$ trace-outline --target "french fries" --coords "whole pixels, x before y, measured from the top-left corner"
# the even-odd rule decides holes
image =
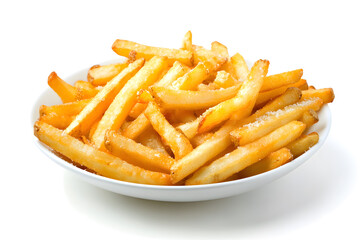
[[[191,52],[186,50],[176,49],[161,48],[148,46],[139,44],[131,41],[117,39],[113,44],[112,48],[114,52],[121,56],[127,57],[131,51],[136,51],[136,58],[145,58],[145,60],[149,60],[155,56],[164,57],[172,61],[178,61],[186,65],[191,66],[193,65],[193,56]]]
[[[317,89],[302,78],[303,70],[299,69],[268,76],[269,60],[257,60],[250,69],[241,54],[237,53],[230,58],[227,46],[216,41],[212,41],[210,49],[193,44],[192,34],[189,30],[185,35],[179,49],[152,47],[125,40],[116,40],[112,46],[113,51],[119,55],[127,58],[126,62],[92,66],[87,73],[87,81],[79,80],[72,85],[64,81],[54,71],[49,75],[48,84],[64,103],[52,106],[42,105],[39,110],[39,118],[34,127],[34,134],[42,142],[74,164],[102,176],[128,182],[158,185],[187,185],[208,184],[245,178],[273,170],[299,157],[319,141],[318,133],[306,133],[319,119],[317,113],[322,106],[333,101],[335,96],[332,88]]]
[[[49,146],[56,151],[75,162],[92,170],[101,175],[118,180],[138,183],[160,185],[170,185],[170,176],[167,174],[149,171],[128,163],[112,155],[94,148],[81,142],[81,141],[67,134],[63,134],[62,131],[43,122],[39,121],[34,124],[34,133],[39,139],[41,141]]]

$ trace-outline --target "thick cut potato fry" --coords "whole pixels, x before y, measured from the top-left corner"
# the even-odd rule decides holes
[[[209,165],[200,169],[196,172],[187,180],[185,184],[189,185],[214,183],[223,181],[232,175],[240,171],[264,158],[272,152],[277,150],[285,146],[299,137],[304,130],[306,125],[298,121],[293,121],[281,127],[252,143],[239,147],[232,152],[216,160]]]
[[[99,91],[96,87],[89,82],[80,80],[76,82],[75,83],[74,85],[77,91],[77,99],[84,99],[93,98]]]
[[[150,122],[153,127],[159,134],[162,138],[165,143],[170,147],[174,154],[176,160],[183,157],[193,150],[192,146],[189,140],[183,135],[174,128],[165,118],[158,107],[154,102],[149,102],[148,106],[144,113]]]
[[[210,73],[219,69],[223,64],[227,62],[227,58],[224,57],[220,55],[215,52],[196,45],[192,45],[192,49],[194,57],[194,65],[196,65],[200,63],[201,62],[205,64],[208,69]]]
[[[272,89],[297,82],[300,80],[303,74],[303,70],[302,69],[298,69],[296,70],[290,71],[268,76],[264,79],[264,81],[263,85],[261,89],[261,92],[267,91]]]
[[[142,113],[133,121],[122,131],[122,135],[128,138],[133,139],[137,138],[139,135],[151,126],[151,124],[147,118],[146,117],[144,113]]]
[[[289,148],[294,157],[295,158],[296,158],[304,153],[308,150],[313,146],[318,143],[319,139],[319,137],[318,133],[314,132],[307,135],[302,136],[294,141],[288,145],[287,144],[287,148]]]
[[[297,82],[292,84],[290,84],[277,88],[263,92],[260,92],[256,101],[256,106],[259,106],[266,103],[268,101],[280,95],[286,91],[286,89],[290,88],[291,87],[296,87],[302,90],[306,90],[308,86],[307,81],[303,79],[301,79]]]
[[[262,137],[280,127],[294,120],[298,120],[302,117],[304,113],[310,109],[315,109],[319,108],[322,104],[322,100],[318,98],[313,99],[305,100],[278,110],[274,112],[269,112],[261,117],[250,123],[239,128],[234,130],[230,133],[232,141],[238,146],[244,145],[252,142]]]
[[[188,31],[185,35],[182,41],[182,44],[181,49],[186,50],[191,52],[192,50],[192,32],[190,31]]]
[[[324,104],[333,102],[335,96],[334,92],[332,88],[324,88],[322,89],[311,89],[302,91],[302,99],[307,99],[317,97],[322,99],[324,103]]]
[[[96,149],[69,135],[60,130],[53,127],[43,122],[37,121],[34,126],[34,133],[37,138],[57,152],[67,157],[73,161],[94,171],[98,174],[106,177],[118,180],[137,183],[159,185],[170,185],[170,176],[167,174],[149,171],[133,165],[126,162],[121,159],[110,154]]]
[[[211,43],[211,50],[221,56],[228,59],[229,57],[229,55],[228,50],[226,46],[216,41],[215,41]]]
[[[136,51],[136,58],[144,58],[147,60],[149,60],[155,56],[160,57],[165,57],[171,61],[171,62],[178,61],[186,65],[191,66],[193,65],[193,54],[189,51],[178,49],[170,49],[166,48],[154,47],[143,45],[130,41],[117,39],[112,46],[113,51],[117,53],[118,55],[126,57],[129,55],[130,51]]]
[[[185,157],[179,160],[172,166],[171,171],[172,182],[176,183],[180,181],[194,172],[206,163],[215,157],[231,145],[231,141],[229,133],[234,129],[243,125],[254,121],[258,118],[270,111],[275,111],[282,108],[295,103],[301,98],[301,91],[296,88],[289,88],[284,94],[280,96],[268,103],[262,108],[257,111],[246,119],[240,121],[228,120],[219,130],[215,132],[213,136],[202,144],[197,147]]]
[[[196,87],[206,79],[209,75],[209,71],[203,62],[199,62],[195,67],[183,76],[172,82],[171,86],[175,89],[186,90],[191,90],[196,89]]]
[[[78,100],[77,95],[77,91],[75,87],[69,84],[63,80],[54,72],[53,72],[49,75],[48,80],[48,84],[56,93],[61,99],[63,103],[73,102],[77,100]]]
[[[246,80],[249,73],[249,69],[242,55],[238,53],[236,53],[236,54],[232,56],[228,62],[223,65],[222,69],[228,72],[236,79],[241,81]]]
[[[218,88],[227,88],[233,86],[237,84],[237,81],[233,78],[231,74],[223,70],[217,72],[216,77],[213,82]]]
[[[266,76],[269,64],[268,60],[258,60],[254,65],[246,81],[242,84],[240,89],[235,97],[231,99],[225,101],[209,109],[201,116],[201,120],[198,129],[198,133],[202,133],[210,130],[216,126],[220,123],[230,118],[234,114],[238,112],[246,113],[250,114],[252,110],[261,87],[263,82],[263,78]]]
[[[293,159],[293,156],[288,148],[285,147],[271,153],[266,157],[260,161],[244,169],[236,174],[235,174],[237,179],[239,179],[249,177],[263,173],[277,168],[289,162]]]
[[[108,131],[105,136],[105,145],[108,150],[114,155],[126,160],[130,163],[134,165],[142,167],[142,168],[154,171],[158,171],[166,173],[170,173],[170,168],[175,160],[172,158],[160,152],[145,146],[121,135],[113,131]]]
[[[237,93],[241,86],[239,83],[238,85],[224,89],[204,91],[179,90],[162,87],[152,87],[150,90],[156,101],[162,108],[167,109],[175,109],[192,110],[205,109],[216,105],[226,100],[234,97]]]
[[[136,118],[146,109],[147,105],[147,103],[141,103],[137,102],[132,108],[130,112],[129,111],[129,115],[130,117],[135,119]]]
[[[52,126],[62,130],[67,128],[75,118],[75,116],[71,115],[59,115],[55,113],[51,113],[51,114],[44,115],[39,118],[39,121],[45,122],[46,123],[52,125]]]
[[[124,63],[119,63],[111,64],[100,66],[101,65],[96,65],[90,68],[88,72],[87,79],[91,83],[96,86],[103,86],[117,75],[129,65],[129,62],[122,62]]]
[[[114,100],[106,111],[101,119],[93,136],[91,140],[97,148],[103,148],[105,134],[107,130],[115,130],[119,129],[125,120],[132,107],[136,104],[137,92],[141,89],[145,89],[149,86],[156,82],[164,69],[167,68],[167,63],[165,58],[161,57],[153,57],[150,61],[146,62],[144,66],[130,79],[120,91],[117,95]]]
[[[78,101],[61,104],[57,105],[49,106],[42,105],[39,110],[40,116],[51,114],[56,114],[60,116],[63,115],[73,116],[76,115],[82,111],[85,106],[92,100],[90,99],[83,99],[85,100],[80,100]]]
[[[306,131],[313,125],[319,121],[318,115],[315,110],[311,109],[307,111],[306,111],[299,120],[304,123],[306,124]]]
[[[133,77],[139,70],[144,64],[144,60],[141,59],[131,64],[108,83],[91,101],[76,117],[74,121],[66,128],[65,133],[78,137],[82,135],[86,135],[90,129],[93,123],[99,119],[110,105],[116,96],[129,79]]]
[[[183,76],[188,72],[189,72],[190,68],[181,64],[180,62],[176,61],[166,74],[160,80],[153,85],[156,86],[161,86],[165,87],[166,86],[170,86],[174,81]]]
[[[215,133],[208,132],[206,133],[205,133],[197,135],[190,140],[192,145],[195,147],[196,147],[202,144],[211,138],[214,134]]]
[[[168,156],[170,156],[166,148],[163,144],[160,136],[153,128],[150,128],[145,131],[138,137],[137,136],[136,142],[137,142],[143,145],[160,152]]]

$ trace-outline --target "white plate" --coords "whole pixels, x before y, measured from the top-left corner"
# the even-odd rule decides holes
[[[85,181],[96,186],[116,193],[139,198],[162,201],[182,202],[201,201],[223,198],[237,195],[254,189],[263,185],[271,182],[287,174],[299,166],[315,154],[324,143],[330,130],[331,122],[331,114],[328,106],[324,106],[319,113],[319,122],[312,127],[309,132],[314,131],[318,132],[320,137],[318,144],[317,144],[304,154],[296,159],[278,168],[268,172],[248,178],[227,182],[194,186],[158,186],[132,183],[115,180],[97,175],[81,169],[58,157],[34,136],[34,140],[36,144],[42,152],[59,165],[81,177]],[[61,103],[59,98],[49,87],[44,93],[39,96],[33,108],[31,119],[32,126],[39,116],[39,107],[42,105],[52,105]],[[72,84],[77,80],[86,80],[88,68],[72,75],[64,80]]]

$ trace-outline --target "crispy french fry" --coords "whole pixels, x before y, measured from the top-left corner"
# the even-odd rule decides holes
[[[185,157],[179,160],[172,166],[171,171],[172,182],[176,183],[182,180],[194,172],[206,163],[215,157],[232,144],[229,133],[235,128],[254,121],[266,113],[270,111],[275,111],[282,108],[295,103],[301,98],[301,91],[296,88],[289,88],[284,94],[269,102],[262,108],[257,111],[246,119],[240,121],[228,120],[219,130],[215,132],[213,136],[202,144],[197,147]]]
[[[313,99],[305,100],[278,110],[274,112],[269,112],[256,120],[255,122],[252,122],[239,128],[234,130],[230,133],[232,141],[238,146],[241,146],[252,142],[262,137],[280,127],[294,120],[298,120],[302,117],[304,113],[310,109],[318,109],[322,104],[322,100],[318,98]]]
[[[319,121],[318,115],[315,110],[311,109],[309,109],[309,110],[305,112],[299,120],[304,123],[306,124],[306,131],[313,125]]]
[[[99,119],[104,113],[113,101],[115,97],[127,82],[131,78],[135,75],[144,64],[144,60],[141,59],[131,64],[108,83],[91,101],[76,117],[74,121],[66,128],[65,133],[78,137],[82,135],[87,135],[89,130],[93,123]]]
[[[232,56],[228,62],[223,65],[222,69],[230,73],[235,79],[240,80],[246,80],[249,73],[249,70],[247,65],[243,57],[243,56],[238,53],[236,53],[236,54]]]
[[[114,155],[121,158],[126,160],[130,163],[134,165],[139,166],[145,169],[155,171],[160,171],[165,173],[169,173],[171,166],[175,160],[167,155],[155,150],[145,146],[121,135],[112,130],[107,132],[105,136],[105,145],[108,150]]]
[[[154,102],[149,102],[148,106],[144,113],[150,122],[153,127],[159,134],[162,138],[165,143],[170,147],[174,154],[176,159],[182,158],[187,154],[193,150],[192,146],[189,140],[174,128],[165,118],[158,107]]]
[[[194,57],[194,65],[196,65],[201,62],[205,64],[210,73],[219,69],[223,64],[227,62],[227,58],[224,57],[220,55],[215,52],[196,45],[192,45],[192,49]]]
[[[189,51],[178,49],[173,49],[154,47],[143,45],[130,41],[117,39],[112,46],[113,51],[117,53],[118,55],[127,57],[132,50],[136,52],[136,58],[144,58],[147,60],[149,60],[155,56],[160,57],[164,57],[168,58],[171,62],[178,61],[186,65],[191,66],[193,65],[193,57],[191,52]]]
[[[240,115],[246,114],[250,114],[252,110],[261,87],[263,82],[263,78],[266,76],[269,64],[268,60],[258,60],[254,65],[246,81],[242,84],[240,89],[235,97],[220,103],[217,105],[209,109],[201,116],[201,120],[198,129],[198,133],[202,133],[210,130],[216,126],[220,123],[230,118],[234,114],[240,112]],[[238,117],[240,120],[241,118],[239,115]]]
[[[183,76],[172,82],[171,86],[175,89],[186,90],[190,90],[194,89],[208,77],[209,77],[209,71],[203,62],[199,62],[195,67]]]
[[[62,130],[68,127],[70,123],[74,120],[75,116],[71,115],[59,115],[55,113],[51,113],[51,114],[44,115],[39,118],[39,120],[48,124],[52,125],[52,126]]]
[[[211,50],[221,56],[228,59],[229,57],[229,55],[228,50],[226,46],[216,41],[215,41],[211,43]]]
[[[195,147],[196,147],[202,144],[212,137],[214,134],[215,133],[208,132],[206,133],[205,133],[197,135],[190,140],[192,145]]]
[[[196,119],[195,113],[193,111],[187,110],[176,109],[176,110],[169,111],[165,111],[164,115],[165,115],[166,118],[172,125],[182,123],[190,122]]]
[[[162,72],[167,66],[166,58],[160,57],[153,57],[150,61],[146,62],[144,66],[130,79],[120,91],[117,95],[114,100],[104,114],[98,125],[98,126],[91,140],[97,148],[103,148],[105,134],[107,130],[115,130],[119,129],[122,124],[125,120],[132,107],[136,104],[137,92],[141,89],[145,89],[150,85],[151,85],[158,80],[159,76]]]
[[[75,87],[69,84],[63,80],[54,72],[53,72],[49,75],[48,80],[48,84],[57,94],[61,99],[63,103],[73,102],[77,100],[77,91]]]
[[[129,62],[122,62],[124,63],[119,63],[111,64],[100,66],[101,65],[96,65],[90,68],[88,72],[87,79],[91,83],[96,86],[103,86],[109,81],[117,75],[124,69],[129,65]]]
[[[237,84],[237,81],[233,78],[231,74],[223,70],[217,72],[216,77],[214,80],[214,84],[216,84],[218,88],[227,88],[233,86]]]
[[[139,137],[135,140],[143,145],[160,152],[168,156],[170,156],[168,152],[162,142],[161,139],[160,135],[152,128],[148,128],[147,130],[142,133]]]
[[[216,105],[226,100],[235,97],[241,86],[239,83],[238,85],[224,89],[213,90],[205,91],[177,90],[164,87],[152,87],[150,90],[156,101],[162,108],[167,109],[177,109],[190,110],[205,109]]]
[[[295,140],[286,147],[289,148],[294,157],[295,158],[296,158],[304,153],[317,143],[319,141],[319,137],[318,133],[314,132],[307,135],[302,136]]]
[[[197,90],[200,91],[206,91],[219,89],[218,85],[217,85],[213,82],[211,82],[207,84],[202,83],[197,86]]]
[[[293,156],[288,148],[285,147],[271,153],[263,159],[256,163],[250,166],[235,174],[237,179],[249,177],[263,173],[277,168],[289,162],[293,159]]]
[[[96,149],[89,145],[84,144],[83,142],[67,134],[65,134],[60,130],[53,127],[43,122],[37,121],[34,126],[34,134],[39,140],[66,157],[67,157],[73,161],[94,171],[98,174],[107,177],[123,181],[146,184],[163,185],[170,185],[170,176],[167,174],[149,171],[130,164],[108,153]]]
[[[311,89],[302,91],[302,99],[307,99],[317,97],[322,99],[324,103],[324,104],[333,102],[335,96],[334,92],[332,88],[324,88],[322,89]]]
[[[281,127],[252,143],[239,147],[232,152],[216,160],[209,165],[200,169],[191,176],[186,182],[187,185],[204,184],[220,182],[226,179],[237,172],[238,172],[255,163],[262,159],[272,152],[277,150],[285,146],[299,137],[304,130],[306,125],[298,121],[293,121]]]
[[[303,70],[301,69],[285,72],[278,74],[272,75],[265,77],[264,82],[262,86],[261,91],[262,92],[277,88],[286,85],[294,83],[299,81],[301,78],[303,74]]]
[[[93,98],[99,91],[98,89],[89,82],[80,80],[76,82],[75,83],[74,85],[77,91],[77,98],[80,99],[86,99]]]
[[[143,113],[142,113],[133,121],[122,131],[122,135],[128,138],[133,139],[137,138],[140,134],[150,127],[151,125],[149,121]]]
[[[147,103],[141,103],[137,102],[132,108],[130,112],[129,111],[129,115],[130,117],[135,119],[136,118],[146,109],[147,105]]]
[[[287,91],[285,90],[291,87],[296,87],[302,90],[306,90],[307,88],[307,81],[303,79],[301,79],[295,83],[286,85],[281,87],[270,90],[264,92],[260,92],[256,101],[256,106],[259,106],[276,97]]]
[[[182,44],[181,49],[186,50],[191,52],[192,50],[192,35],[191,31],[188,31],[185,35],[182,41]]]
[[[76,115],[81,112],[84,107],[92,100],[90,99],[86,99],[78,101],[72,102],[57,105],[49,106],[42,105],[40,108],[39,113],[40,111],[40,116],[51,114],[56,114],[60,116],[62,115],[66,115],[71,116]]]
[[[181,64],[180,62],[176,61],[166,74],[162,77],[162,79],[155,83],[154,86],[161,86],[165,87],[166,86],[170,86],[174,81],[183,76],[188,72],[189,72],[190,68],[186,66]]]

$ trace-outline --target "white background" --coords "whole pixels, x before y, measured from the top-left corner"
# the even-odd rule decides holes
[[[360,37],[359,32],[360,17],[359,8],[355,1],[188,1],[1,1],[0,6],[1,35],[0,39],[1,117],[0,229],[0,239],[232,239],[330,239],[359,239],[360,190],[359,177],[359,128],[358,119]],[[231,198],[206,202],[188,203],[171,203],[140,200],[111,193],[87,184],[58,166],[40,152],[33,142],[30,114],[32,106],[39,94],[47,88],[47,75],[54,70],[63,78],[79,70],[116,57],[111,48],[113,41],[118,38],[131,40],[150,45],[179,48],[183,36],[187,30],[192,30],[194,43],[208,47],[215,40],[227,45],[231,53],[239,52],[246,58],[253,60],[260,58],[270,59],[270,68],[273,73],[299,68],[304,68],[304,78],[318,88],[332,87],[336,95],[335,102],[330,105],[334,122],[328,140],[316,156],[288,175],[257,190]]]

